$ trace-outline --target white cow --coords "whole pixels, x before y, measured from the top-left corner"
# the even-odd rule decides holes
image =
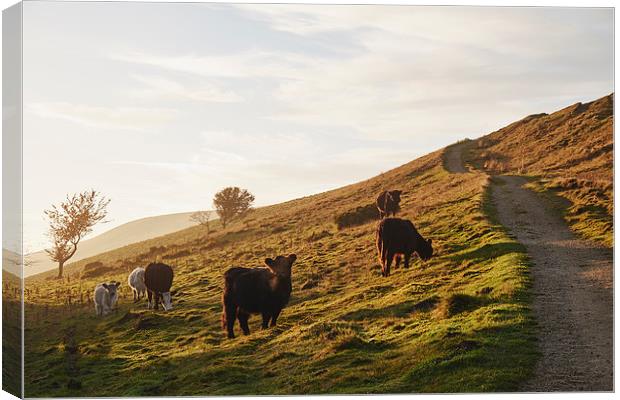
[[[118,299],[118,293],[117,289],[121,286],[120,282],[114,282],[108,283],[103,283],[99,284],[95,287],[94,294],[94,300],[96,315],[100,316],[109,314],[109,313],[115,306]]]
[[[141,267],[136,267],[131,273],[128,278],[128,283],[132,290],[134,302],[139,301],[140,297],[146,294],[146,287],[144,278],[145,274],[145,269]]]

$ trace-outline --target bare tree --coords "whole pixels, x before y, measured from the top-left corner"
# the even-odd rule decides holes
[[[52,242],[52,247],[45,250],[53,262],[58,262],[58,278],[62,278],[64,265],[76,252],[80,241],[84,236],[91,232],[94,225],[103,221],[107,214],[107,207],[110,201],[98,192],[94,190],[89,190],[77,194],[67,195],[66,200],[57,205],[52,205],[50,209],[44,211],[50,224],[49,236]]]
[[[207,234],[208,236],[210,233],[210,226],[209,224],[212,211],[198,211],[190,215],[190,220],[206,228]]]
[[[217,213],[224,228],[225,228],[227,223],[238,217],[243,217],[250,209],[255,197],[245,189],[241,189],[238,187],[228,187],[215,194],[213,202],[214,206]]]

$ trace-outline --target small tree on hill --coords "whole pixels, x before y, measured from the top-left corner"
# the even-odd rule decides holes
[[[228,223],[236,218],[244,216],[250,209],[255,197],[245,189],[241,189],[238,187],[228,187],[215,194],[213,202],[214,206],[224,229]]]
[[[62,278],[64,265],[75,253],[82,238],[92,231],[92,227],[107,216],[107,207],[110,201],[94,189],[71,195],[67,195],[66,200],[57,205],[52,205],[50,209],[44,211],[50,224],[49,236],[52,242],[52,247],[45,250],[53,262],[58,262],[58,278]]]
[[[206,229],[207,233],[208,236],[210,232],[210,227],[209,223],[210,221],[211,211],[199,211],[192,214],[191,213],[190,220],[194,222],[195,222]]]

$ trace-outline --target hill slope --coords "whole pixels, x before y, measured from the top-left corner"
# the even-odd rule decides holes
[[[179,231],[195,225],[190,219],[192,212],[178,213],[144,218],[126,223],[87,240],[83,241],[71,261],[73,262],[134,243]],[[43,251],[39,251],[29,255],[28,258],[32,265],[26,268],[25,272],[25,276],[29,276],[57,268],[57,265],[49,260],[49,256]]]
[[[246,219],[207,236],[197,227],[134,244],[74,263],[66,268],[72,278],[64,283],[32,277],[26,281],[26,396],[92,396],[440,392],[517,391],[531,375],[537,356],[533,320],[530,308],[528,262],[524,249],[495,222],[496,212],[489,201],[488,176],[482,171],[461,169],[451,146],[368,180],[324,193],[256,210]],[[584,201],[583,190],[595,187],[578,184],[578,194],[565,189],[552,192],[550,183],[572,178],[596,183],[609,177],[608,133],[610,98],[543,116],[530,117],[468,145],[473,150],[465,158],[493,172],[498,168],[508,172],[531,174],[532,184],[550,195]],[[233,265],[260,266],[264,258],[295,252],[299,257],[293,268],[293,295],[275,327],[261,332],[257,316],[250,320],[251,336],[227,340],[220,326],[222,273]],[[409,270],[396,269],[388,279],[380,277],[374,242],[373,200],[379,191],[390,188],[404,189],[401,217],[413,220],[422,235],[433,239],[436,255],[428,262],[415,261]],[[97,281],[116,279],[125,283],[128,270],[158,258],[175,267],[174,298],[175,308],[169,312],[144,310],[144,304],[133,305],[125,285],[117,314],[97,319],[88,300]],[[567,140],[557,161],[549,146],[558,135],[567,139],[571,134],[591,132],[593,146],[601,150],[580,158],[582,141]],[[105,275],[79,280],[86,263],[98,260],[109,267]],[[598,216],[575,208],[574,215],[588,222]],[[606,189],[596,186],[602,191],[588,192],[598,201],[609,202],[612,197],[599,197]],[[514,162],[520,146],[528,149]]]
[[[509,173],[532,177],[532,186],[537,190],[545,193],[565,215],[567,221],[573,229],[584,237],[602,242],[610,248],[613,244],[613,94],[588,103],[578,103],[553,113],[532,115],[477,140],[470,156],[478,167],[492,173]]]
[[[488,219],[483,205],[487,176],[479,172],[452,174],[443,168],[443,151],[437,151],[372,179],[329,192],[255,210],[244,223],[236,223],[208,237],[197,227],[99,255],[68,267],[74,276],[60,288],[56,281],[27,279],[26,385],[29,396],[184,395],[502,391],[515,390],[531,373],[536,357],[533,344],[532,321],[527,305],[526,257],[522,248]],[[251,335],[227,341],[220,327],[222,273],[232,265],[261,266],[263,258],[295,252],[298,256],[293,273],[293,296],[274,328],[261,332],[257,317],[250,319]],[[415,261],[409,270],[398,269],[388,278],[381,278],[373,239],[376,221],[365,216],[377,193],[386,188],[403,188],[402,217],[412,219],[422,234],[433,239],[436,255],[430,262]],[[166,313],[144,310],[144,304],[132,305],[125,286],[117,315],[96,319],[91,305],[86,303],[97,281],[115,279],[125,283],[128,269],[160,257],[175,267],[174,310]],[[85,263],[97,260],[113,268],[112,273],[93,279],[74,279]],[[346,214],[360,224],[337,230],[333,219]]]

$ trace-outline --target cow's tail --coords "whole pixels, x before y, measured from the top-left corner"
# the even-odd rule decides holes
[[[379,260],[382,268],[382,271],[385,265],[387,257],[387,251],[384,243],[383,232],[383,221],[379,223],[377,230],[377,250],[379,254],[380,258]]]
[[[235,278],[240,271],[240,269],[233,268],[225,272],[224,277],[224,288],[222,296],[222,310],[221,321],[222,329],[227,329],[228,323],[228,319],[234,316],[236,311],[236,308],[233,300],[234,296],[233,292],[233,282]]]

